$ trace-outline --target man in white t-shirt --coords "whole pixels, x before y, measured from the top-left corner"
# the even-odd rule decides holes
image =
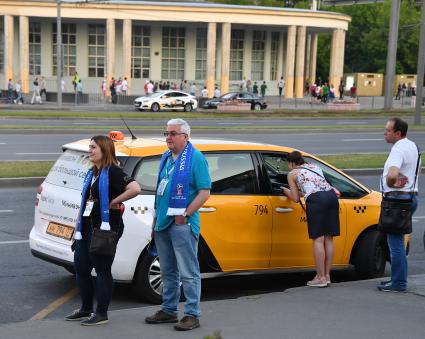
[[[220,96],[220,89],[219,91],[218,86],[215,86],[214,94],[214,98],[219,98]]]
[[[123,95],[127,95],[128,87],[128,82],[126,77],[125,77],[121,84],[121,88],[122,92]]]
[[[387,123],[385,129],[384,138],[387,143],[393,144],[390,154],[387,159],[384,168],[381,184],[381,189],[386,198],[407,199],[413,198],[413,212],[417,209],[417,199],[418,185],[417,178],[415,183],[417,167],[420,168],[420,162],[418,166],[419,151],[415,143],[407,138],[408,124],[403,120],[399,118],[392,118]],[[382,282],[378,287],[380,291],[403,292],[407,291],[407,261],[404,234],[387,233],[391,259],[391,280]]]
[[[153,94],[154,87],[152,81],[150,81],[147,86],[147,94],[149,95]]]
[[[282,96],[282,93],[285,85],[285,81],[283,77],[283,75],[278,82],[279,97],[280,96]]]
[[[201,92],[202,97],[204,98],[208,98],[208,91],[206,87],[205,86]]]

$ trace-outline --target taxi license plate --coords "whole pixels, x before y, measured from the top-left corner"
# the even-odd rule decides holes
[[[71,240],[75,229],[73,227],[50,222],[47,228],[46,233],[47,233],[54,236],[68,240]]]

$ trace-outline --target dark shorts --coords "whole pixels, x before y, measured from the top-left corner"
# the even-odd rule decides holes
[[[331,191],[322,191],[314,193],[308,196],[306,203],[306,209],[309,239],[315,239],[322,236],[340,236],[339,211],[339,204],[338,199],[334,191],[330,190]]]

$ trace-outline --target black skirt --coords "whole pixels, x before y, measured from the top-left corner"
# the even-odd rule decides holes
[[[320,191],[309,195],[306,202],[306,209],[309,239],[315,239],[322,236],[340,236],[339,209],[339,204],[338,199],[334,191],[330,190],[331,191]]]

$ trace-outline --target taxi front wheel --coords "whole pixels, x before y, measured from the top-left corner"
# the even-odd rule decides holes
[[[353,261],[357,275],[361,278],[364,279],[378,278],[384,275],[386,263],[388,256],[388,248],[385,235],[375,229],[371,229],[364,232],[357,241]]]

